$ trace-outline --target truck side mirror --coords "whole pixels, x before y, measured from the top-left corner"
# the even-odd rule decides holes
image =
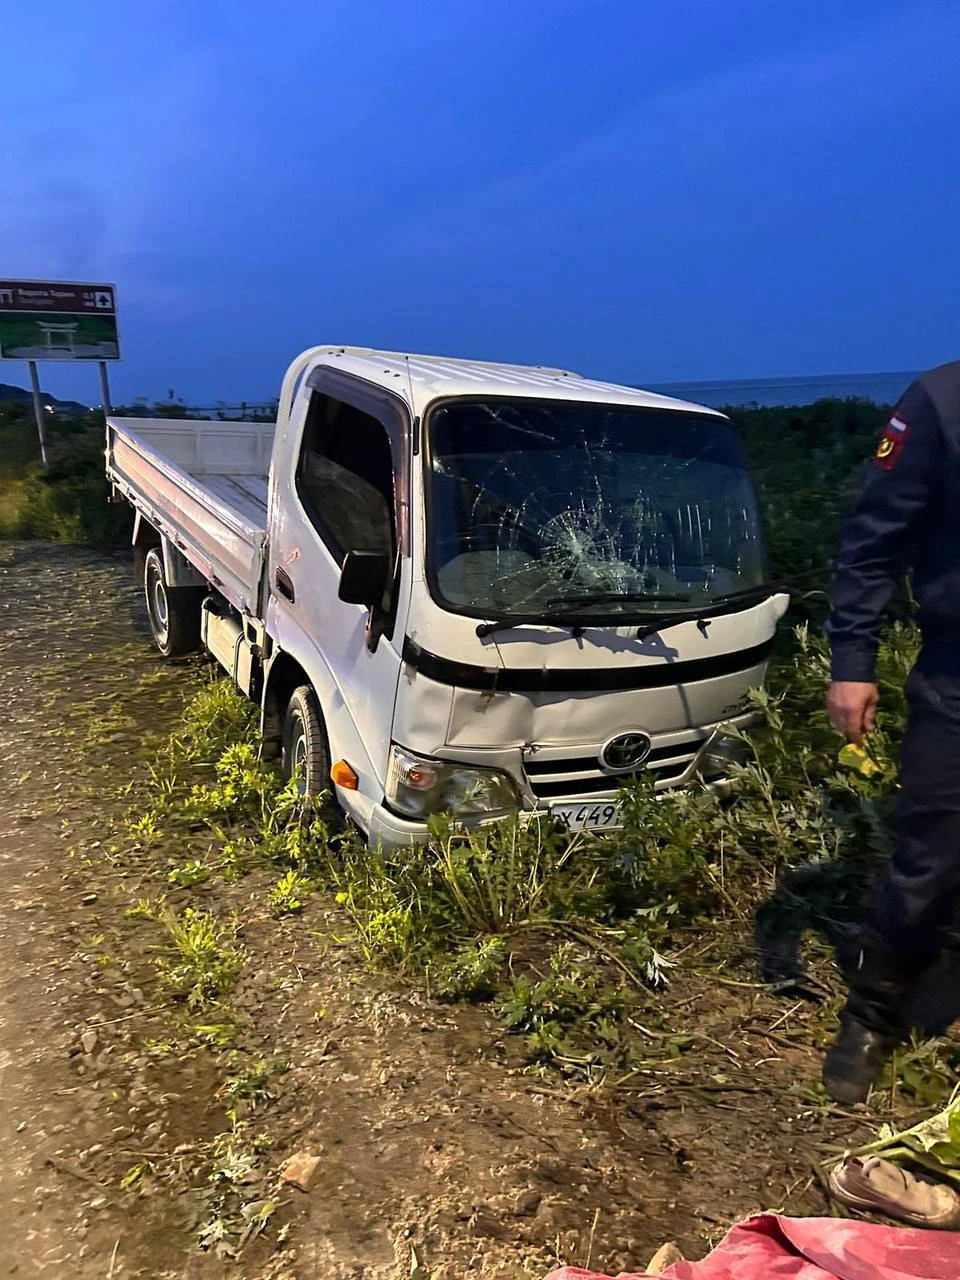
[[[354,550],[347,553],[342,561],[338,593],[339,599],[347,603],[363,605],[371,609],[381,604],[386,586],[389,564],[387,554],[375,551]]]

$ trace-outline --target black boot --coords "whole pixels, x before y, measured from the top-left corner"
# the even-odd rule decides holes
[[[848,1105],[864,1101],[879,1077],[899,1037],[872,1029],[851,1015],[845,1007],[841,1015],[840,1029],[825,1058],[822,1074],[824,1088],[831,1099]]]
[[[878,1078],[893,1049],[904,1033],[904,1006],[913,986],[926,965],[893,952],[874,934],[864,937],[858,966],[850,980],[848,1000],[841,1014],[838,1036],[826,1055],[822,1076],[824,1086],[830,1098],[842,1103],[851,1104],[863,1101]]]

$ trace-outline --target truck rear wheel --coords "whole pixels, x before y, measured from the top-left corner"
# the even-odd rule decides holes
[[[151,548],[146,555],[144,565],[144,587],[149,624],[156,646],[164,657],[170,658],[193,652],[201,646],[201,607],[205,592],[203,587],[169,587],[165,578],[162,551],[158,548]]]
[[[315,801],[325,793],[329,796],[333,790],[330,778],[331,758],[324,722],[315,693],[309,685],[301,685],[294,690],[288,703],[284,719],[282,746],[282,774],[285,780],[297,779],[297,788],[304,800]]]

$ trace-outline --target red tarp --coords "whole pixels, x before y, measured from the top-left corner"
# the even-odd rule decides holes
[[[827,1218],[791,1218],[771,1214],[755,1217],[733,1227],[716,1250],[700,1262],[677,1262],[664,1271],[660,1280],[960,1280],[960,1233],[882,1226],[859,1221]],[[577,1268],[566,1267],[552,1273],[546,1280],[607,1280],[611,1278]],[[656,1280],[647,1273],[623,1273],[616,1280]]]

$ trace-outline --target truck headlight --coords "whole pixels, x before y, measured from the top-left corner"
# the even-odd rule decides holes
[[[386,801],[398,812],[414,818],[423,818],[439,812],[449,812],[458,817],[493,817],[511,812],[520,807],[515,782],[505,772],[422,757],[394,745],[391,749],[386,780]]]

